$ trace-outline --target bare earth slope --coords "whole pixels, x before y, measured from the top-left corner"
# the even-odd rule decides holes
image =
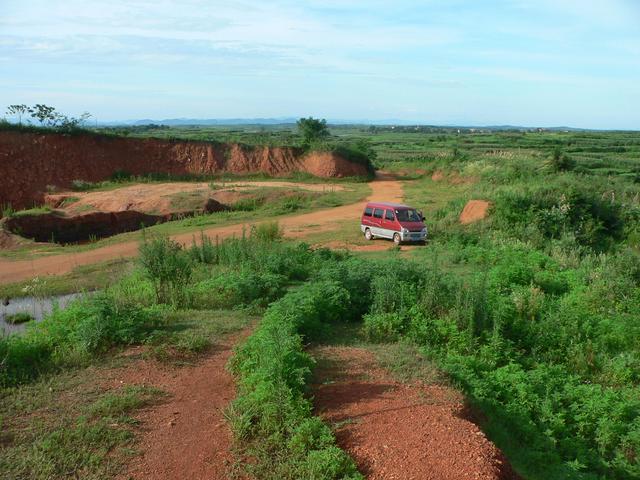
[[[118,171],[136,175],[152,174],[187,175],[204,175],[225,172],[236,174],[263,173],[273,176],[282,176],[297,172],[305,172],[320,177],[336,177],[366,175],[366,167],[329,152],[305,152],[299,148],[287,147],[252,147],[236,144],[225,144],[206,142],[127,138],[85,134],[72,135],[11,132],[0,132],[0,177],[2,184],[0,191],[0,205],[12,205],[13,209],[25,208],[41,203],[48,186],[67,188],[73,180],[79,179],[93,182],[105,180]]]
[[[139,244],[137,240],[103,247],[94,250],[15,261],[0,258],[0,283],[9,283],[43,275],[68,273],[77,266],[90,264],[123,257],[133,257],[137,255]],[[358,222],[365,202],[359,202],[354,204],[297,215],[280,218],[279,222],[286,236],[296,238],[302,237],[308,233],[331,230],[336,228],[336,222],[343,220],[354,220],[354,228],[358,228]],[[369,200],[402,201],[402,187],[399,181],[383,176],[370,184],[372,191]],[[203,232],[212,237],[217,235],[222,239],[233,235],[240,236],[247,225],[242,224],[214,227]],[[177,241],[186,244],[190,244],[194,236],[193,231],[172,237]]]

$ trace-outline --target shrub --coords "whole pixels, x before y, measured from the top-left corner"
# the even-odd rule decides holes
[[[246,268],[238,271],[226,271],[218,276],[204,280],[193,286],[191,290],[191,295],[194,307],[199,308],[232,308],[238,306],[256,304],[264,306],[283,295],[286,277],[280,275],[267,272],[258,273]]]
[[[147,278],[153,283],[157,302],[179,305],[185,305],[187,301],[186,294],[186,288],[191,278],[192,272],[192,263],[190,257],[180,244],[166,237],[162,237],[147,241],[146,237],[140,247],[139,262]]]
[[[72,180],[70,188],[74,191],[83,191],[90,190],[94,188],[95,188],[96,184],[93,182],[88,181],[79,179]]]
[[[552,172],[560,172],[572,170],[575,168],[576,164],[575,160],[574,160],[566,154],[561,151],[560,147],[556,147],[552,153],[549,157],[544,163],[544,167],[548,170]]]
[[[250,236],[254,238],[259,241],[274,241],[282,239],[283,234],[278,222],[265,222],[257,225],[252,226]]]
[[[383,342],[389,342],[398,340],[406,328],[406,322],[404,316],[397,313],[378,313],[374,314],[366,314],[363,318],[363,332],[365,336],[369,341],[382,343]]]

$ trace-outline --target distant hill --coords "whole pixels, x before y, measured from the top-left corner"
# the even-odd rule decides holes
[[[279,117],[275,118],[213,118],[209,119],[187,118],[153,119],[142,119],[102,122],[98,123],[102,126],[135,126],[152,125],[175,126],[229,126],[252,125],[294,125],[299,117]],[[529,131],[540,129],[547,131],[597,131],[597,129],[588,129],[563,126],[549,127],[544,127],[513,125],[461,125],[449,124],[439,125],[422,122],[412,122],[404,120],[394,119],[373,120],[361,119],[349,120],[328,118],[327,122],[332,125],[393,126],[424,128],[454,129],[496,131]]]

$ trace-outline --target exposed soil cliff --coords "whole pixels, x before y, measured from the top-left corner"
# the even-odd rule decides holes
[[[300,149],[281,147],[248,147],[236,144],[225,145],[202,142],[172,141],[88,135],[39,134],[15,132],[0,132],[0,205],[10,204],[15,208],[23,208],[42,203],[47,185],[68,188],[73,180],[100,181],[107,179],[116,171],[125,171],[133,175],[142,175],[152,173],[164,173],[173,175],[229,173],[242,174],[262,172],[274,176],[282,176],[295,172],[304,172],[323,177],[341,177],[367,174],[365,166],[353,163],[337,155],[325,152],[304,154]]]

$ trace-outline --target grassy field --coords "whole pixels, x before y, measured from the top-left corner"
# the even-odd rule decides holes
[[[116,270],[105,292],[58,312],[22,336],[0,339],[0,358],[5,358],[0,375],[3,399],[40,397],[31,389],[82,390],[83,380],[71,387],[66,378],[82,378],[91,366],[114,358],[127,345],[145,345],[159,360],[170,358],[177,348],[197,352],[218,333],[203,333],[211,311],[240,307],[223,322],[244,324],[251,315],[263,316],[252,335],[239,347],[231,365],[239,391],[227,414],[236,440],[238,468],[257,478],[361,478],[351,459],[338,449],[330,429],[315,416],[307,393],[314,362],[304,346],[319,341],[347,339],[376,352],[382,365],[404,379],[419,378],[455,385],[481,414],[483,428],[525,479],[640,479],[640,185],[637,179],[640,135],[627,132],[466,132],[348,128],[334,128],[334,135],[366,140],[377,155],[376,164],[404,179],[406,202],[424,210],[431,236],[428,246],[349,254],[281,240],[276,225],[262,225],[246,238],[186,249],[161,238],[141,246],[141,261]],[[3,425],[10,425],[0,456],[38,445],[41,437],[20,436],[17,429],[32,424],[34,407],[13,400],[3,403]],[[131,392],[132,401],[101,400],[92,392],[66,418],[77,419],[91,411],[110,412],[95,405],[160,401],[161,392]],[[19,478],[30,468],[62,476],[47,465],[66,464],[64,452],[53,452],[51,458],[34,457],[32,466],[9,471],[13,463],[0,459],[0,473]],[[482,199],[492,203],[486,219],[463,227],[457,218],[468,199]],[[336,231],[309,238],[309,242],[365,243],[351,222],[343,222]],[[109,436],[92,439],[98,452],[106,441],[132,448],[135,428],[116,440]],[[116,471],[110,456],[92,457],[92,472]],[[190,325],[176,334],[178,319],[190,318]],[[250,220],[264,219],[266,213],[255,209]]]

